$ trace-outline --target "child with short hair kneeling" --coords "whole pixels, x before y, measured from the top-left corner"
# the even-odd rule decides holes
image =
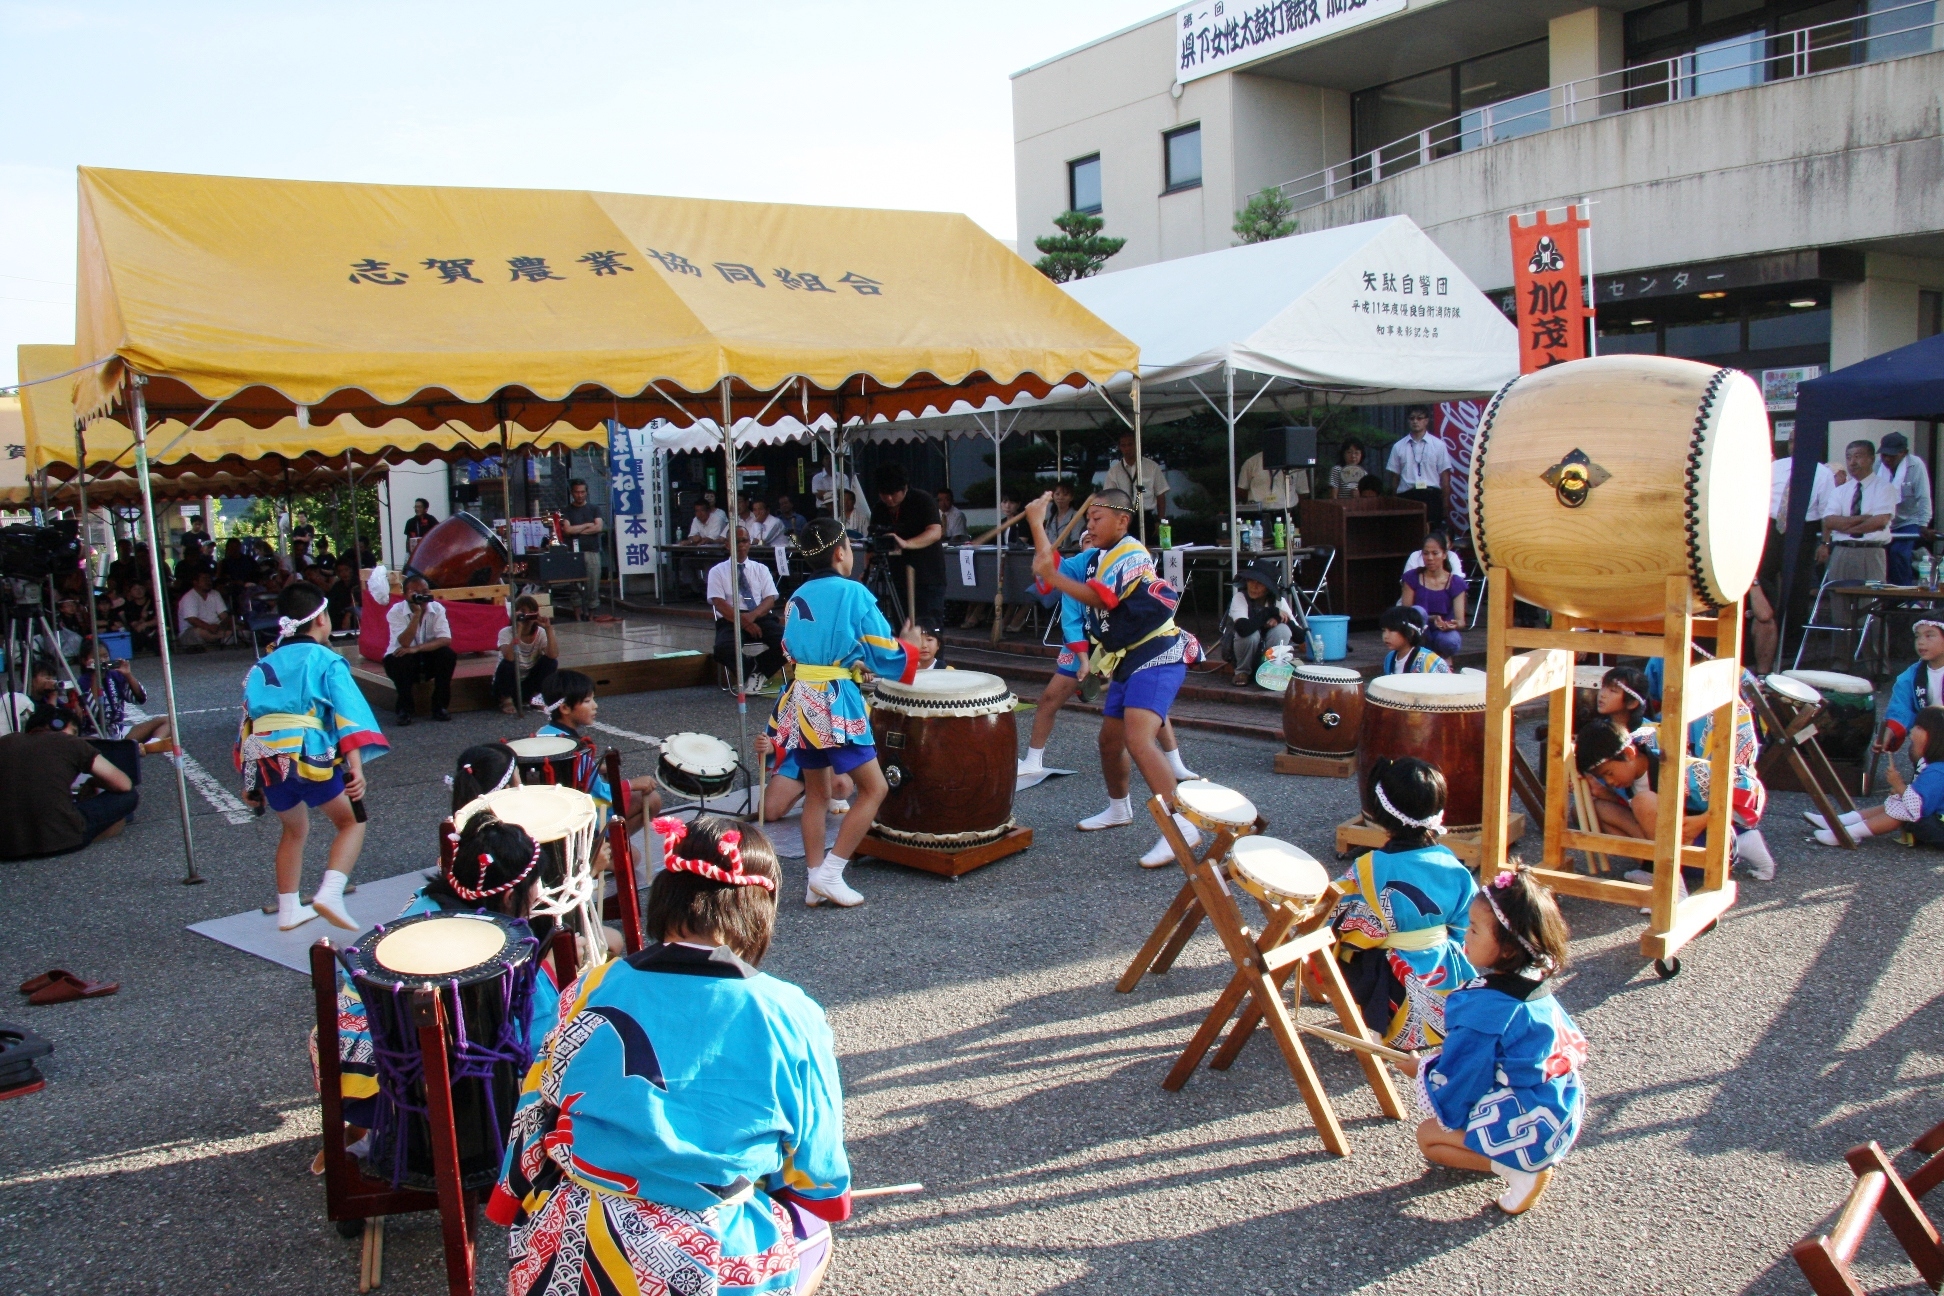
[[[1419,1106],[1431,1116],[1418,1127],[1417,1140],[1427,1159],[1442,1166],[1497,1174],[1506,1183],[1497,1205],[1509,1214],[1521,1214],[1536,1203],[1579,1132],[1585,1104],[1579,1071],[1587,1059],[1586,1040],[1552,995],[1552,979],[1566,967],[1568,930],[1551,893],[1516,863],[1482,888],[1472,905],[1466,956],[1483,973],[1446,998],[1443,1048],[1398,1066],[1415,1078]]]

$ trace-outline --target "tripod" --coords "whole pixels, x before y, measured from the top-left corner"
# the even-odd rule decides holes
[[[87,697],[71,664],[61,652],[58,629],[47,612],[47,599],[52,593],[51,577],[40,582],[10,577],[0,584],[0,602],[4,603],[6,629],[4,682],[7,694],[27,693],[31,688],[37,643],[49,646],[45,656],[55,663],[61,680],[78,700]],[[100,728],[100,718],[91,699],[86,708],[97,732]],[[15,731],[21,718],[9,711],[5,719],[9,731]]]
[[[904,603],[890,569],[892,555],[880,552],[873,547],[871,551],[872,560],[868,565],[864,579],[865,586],[882,609],[888,604],[891,614],[886,618],[894,628],[903,626],[907,619]]]

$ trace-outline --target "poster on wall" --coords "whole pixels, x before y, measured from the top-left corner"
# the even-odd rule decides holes
[[[656,572],[656,546],[662,534],[662,512],[665,492],[666,454],[653,446],[653,432],[667,423],[659,419],[644,429],[628,429],[609,421],[610,447],[611,506],[619,571],[623,576]]]
[[[1378,18],[1404,11],[1408,0],[1204,0],[1177,10],[1177,80],[1183,83],[1231,69],[1337,34]]]
[[[1432,431],[1443,440],[1452,463],[1452,470],[1447,507],[1447,530],[1456,542],[1469,534],[1467,485],[1473,447],[1486,403],[1477,399],[1441,403],[1436,407]]]
[[[1821,376],[1823,369],[1819,364],[1781,368],[1764,369],[1758,374],[1767,410],[1771,412],[1794,411],[1797,407],[1797,388],[1801,383]]]

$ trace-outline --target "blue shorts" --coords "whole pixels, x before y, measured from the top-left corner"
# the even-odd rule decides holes
[[[1185,678],[1187,670],[1185,661],[1138,670],[1126,681],[1115,679],[1110,682],[1103,699],[1103,716],[1107,718],[1121,718],[1127,708],[1147,710],[1165,718]]]
[[[271,812],[283,813],[301,804],[312,808],[326,805],[346,791],[341,769],[334,772],[330,780],[321,782],[295,778],[289,778],[265,787],[262,793]]]
[[[785,756],[782,762],[771,772],[770,777],[787,779],[798,782],[802,782],[802,778],[800,766],[795,750],[790,750]]]
[[[847,744],[827,749],[807,747],[791,749],[800,769],[828,769],[837,774],[848,774],[862,765],[876,759],[875,746],[867,744]]]
[[[1062,648],[1059,655],[1056,666],[1056,673],[1075,679],[1079,679],[1079,670],[1080,662],[1079,655],[1069,648]]]

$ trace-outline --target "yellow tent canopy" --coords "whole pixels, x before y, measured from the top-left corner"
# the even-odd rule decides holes
[[[675,408],[690,416],[722,417],[721,385],[731,383],[731,418],[834,415],[841,421],[936,413],[1134,371],[1137,349],[964,216],[590,193],[260,180],[81,168],[76,364],[97,361],[77,378],[75,406],[100,415],[120,403],[125,372],[145,375],[149,417],[193,422],[218,401],[224,417],[270,429],[306,406],[312,429],[346,415],[367,426],[405,419],[442,445],[508,421],[533,429],[618,418],[636,427]]]
[[[24,419],[20,399],[16,397],[0,397],[0,504],[19,504],[31,499],[27,475]]]

